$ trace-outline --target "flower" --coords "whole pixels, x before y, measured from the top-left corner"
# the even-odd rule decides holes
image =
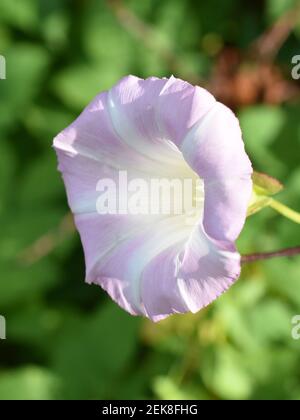
[[[143,315],[156,322],[174,313],[196,312],[209,304],[226,290],[240,276],[240,256],[234,244],[244,225],[252,188],[252,166],[245,151],[238,120],[228,108],[220,103],[206,90],[173,77],[160,79],[152,77],[145,80],[132,76],[128,76],[119,81],[111,90],[99,94],[74,122],[54,139],[54,143],[69,202],[84,247],[86,266],[86,282],[100,285],[120,306],[133,315]],[[177,179],[197,179],[202,187],[199,198],[192,197],[198,204],[197,208],[184,209],[184,214],[154,214],[138,211],[134,215],[126,206],[119,212],[99,212],[97,205],[108,191],[98,185],[105,180],[118,184],[120,171],[126,171],[130,180]],[[128,201],[128,197],[122,197],[129,188],[123,188],[121,200]],[[168,197],[167,202],[177,201]],[[101,205],[105,207],[106,196]]]

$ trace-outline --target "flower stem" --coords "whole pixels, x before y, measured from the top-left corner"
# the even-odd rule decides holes
[[[254,262],[262,260],[265,260],[277,257],[289,257],[293,256],[298,255],[300,254],[300,246],[297,247],[289,248],[277,251],[264,253],[260,253],[245,255],[243,255],[241,260],[242,264]]]
[[[293,210],[281,203],[273,199],[270,199],[269,206],[271,207],[284,216],[289,219],[296,223],[300,224],[300,213],[297,212]]]

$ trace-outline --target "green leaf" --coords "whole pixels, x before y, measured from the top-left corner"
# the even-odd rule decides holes
[[[275,156],[272,146],[279,137],[286,121],[286,114],[284,110],[274,106],[264,105],[256,105],[244,109],[239,113],[239,118],[245,142],[255,165],[261,167],[265,172],[279,173],[283,171],[283,165],[279,158],[275,157]]]
[[[270,22],[273,22],[278,19],[285,13],[289,10],[296,5],[297,0],[267,0],[267,6],[266,4],[267,11],[267,15],[270,20]]]
[[[91,399],[108,398],[114,395],[113,390],[114,381],[118,381],[123,373],[132,366],[132,359],[136,346],[138,329],[140,324],[138,319],[132,317],[120,309],[113,303],[109,303],[104,308],[100,309],[88,316],[83,316],[79,319],[74,318],[63,328],[61,338],[57,338],[53,360],[53,365],[55,369],[64,379],[65,388],[63,397],[68,398],[82,398]],[[95,288],[95,293],[101,294],[101,290],[94,286],[85,286]]]
[[[269,197],[278,193],[283,189],[283,185],[279,181],[272,177],[264,173],[257,172],[255,171],[252,176],[253,184],[253,190],[251,199],[250,204],[248,208],[248,216],[252,215],[258,212],[264,208],[272,205],[275,202]]]
[[[68,38],[70,22],[70,17],[66,14],[60,10],[51,13],[47,15],[43,23],[42,28],[45,40],[54,53],[56,53],[62,49],[68,42]]]
[[[50,231],[57,228],[65,214],[64,209],[44,206],[34,206],[31,202],[31,205],[27,202],[25,207],[25,201],[22,206],[22,217],[19,217],[20,213],[20,207],[15,207],[4,213],[3,217],[0,220],[1,225],[0,248],[0,261],[2,260],[8,263],[16,262],[21,251],[46,234]]]
[[[112,68],[108,62],[104,62],[102,63],[94,64],[92,63],[88,65],[86,64],[74,65],[61,71],[61,72],[57,74],[52,83],[54,91],[69,108],[76,110],[81,110],[99,93],[109,88],[117,82],[120,78],[126,74],[121,68],[117,66]]]
[[[244,361],[242,355],[232,347],[228,345],[224,345],[217,348],[206,350],[212,352],[209,358],[207,356],[205,364],[202,365],[202,373],[203,379],[208,387],[210,389],[218,396],[225,399],[232,399],[236,400],[249,398],[252,387],[252,379],[244,364]]]
[[[0,98],[0,125],[2,128],[10,128],[15,125],[18,120],[25,117],[28,105],[30,104],[38,92],[45,74],[48,64],[48,56],[43,47],[20,43],[6,52],[7,74],[6,80],[1,83]]]
[[[63,192],[63,185],[60,174],[57,171],[57,159],[54,150],[50,149],[51,154],[49,152],[43,156],[40,156],[35,162],[32,158],[31,164],[20,183],[19,204],[23,207],[31,207],[32,203],[36,203],[35,206],[40,208],[46,204],[55,203],[61,192]]]
[[[7,0],[1,0],[0,5],[0,20],[7,22],[15,26],[20,29],[27,30],[31,30],[36,28],[39,21],[38,14],[38,0],[13,0],[15,1]]]
[[[77,117],[76,113],[69,112],[64,106],[58,107],[45,107],[40,105],[38,106],[35,105],[29,110],[28,115],[24,123],[29,132],[43,147],[49,154],[49,147],[52,143],[53,138],[62,130],[71,124],[72,121]]]
[[[168,377],[158,376],[154,381],[153,387],[155,392],[159,399],[164,400],[204,400],[208,399],[208,395],[207,395],[202,391],[197,391],[194,389],[189,389],[185,386],[181,386],[175,382],[172,378]]]
[[[16,164],[14,155],[9,143],[4,140],[2,140],[0,144],[0,215],[5,209],[7,205],[7,201],[9,197],[12,193],[11,188],[13,181],[15,173],[15,164]]]
[[[299,290],[300,276],[300,266],[297,259],[293,260],[278,259],[271,261],[265,263],[266,269],[266,273],[265,278],[270,290],[273,290],[278,293],[285,298],[287,298],[296,305],[297,313],[300,309],[300,294],[296,292]]]
[[[11,311],[8,313],[9,335],[9,340],[20,343],[25,343],[30,342],[34,347],[39,349],[43,354],[47,354],[49,352],[50,346],[54,346],[55,334],[63,321],[66,312],[56,308],[51,308],[45,305],[43,301],[39,301],[36,303],[32,299],[28,305],[22,304],[22,310],[18,311]]]
[[[59,273],[58,267],[50,263],[44,259],[36,264],[29,266],[15,265],[8,263],[1,262],[0,302],[1,308],[7,308],[12,305],[24,304],[24,302],[37,300],[57,284]]]
[[[248,317],[250,322],[249,329],[255,335],[257,340],[260,340],[261,345],[267,345],[272,342],[276,342],[279,340],[286,340],[290,338],[290,333],[291,319],[293,315],[293,311],[288,309],[288,305],[282,302],[269,299],[261,302],[249,312]]]
[[[12,369],[8,371],[2,371],[0,377],[0,400],[46,400],[55,399],[58,395],[59,380],[49,370],[34,366],[28,366],[20,369]]]
[[[279,181],[272,177],[264,173],[256,172],[255,170],[252,177],[254,185],[255,190],[257,194],[267,196],[276,194],[280,192],[283,188],[283,186]]]

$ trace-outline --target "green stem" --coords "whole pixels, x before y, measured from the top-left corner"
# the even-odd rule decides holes
[[[296,223],[300,224],[300,213],[297,212],[293,210],[281,203],[273,199],[270,199],[269,206],[271,207],[284,216],[289,219]]]

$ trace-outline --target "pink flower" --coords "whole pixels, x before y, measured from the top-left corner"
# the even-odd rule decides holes
[[[68,198],[83,245],[86,263],[86,282],[100,285],[124,309],[134,315],[144,315],[157,322],[172,313],[196,312],[210,303],[225,291],[240,275],[240,256],[235,247],[235,242],[244,224],[252,189],[252,167],[245,151],[238,121],[230,110],[219,102],[206,90],[173,77],[160,79],[153,77],[145,80],[132,76],[124,78],[109,91],[99,94],[73,123],[55,138],[54,143],[67,192]],[[126,171],[130,180],[143,179],[150,182],[153,178],[182,179],[198,179],[203,187],[202,199],[198,200],[198,207],[186,224],[187,214],[134,214],[124,211],[99,214],[99,180],[111,180],[118,185],[120,171]]]

